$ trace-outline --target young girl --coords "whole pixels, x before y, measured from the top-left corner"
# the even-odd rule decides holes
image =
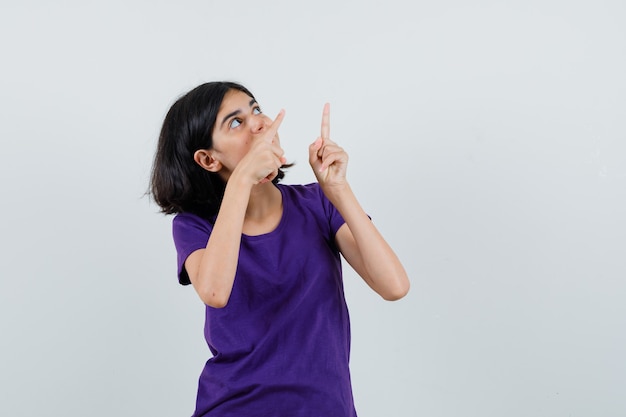
[[[164,213],[176,215],[173,221],[173,236],[178,255],[178,279],[183,286],[191,283],[206,306],[205,336],[213,357],[209,359],[200,377],[194,416],[356,417],[349,374],[350,324],[343,290],[340,253],[371,288],[387,300],[398,300],[408,292],[409,282],[403,266],[360,206],[346,179],[348,155],[329,138],[329,105],[324,106],[320,136],[309,147],[309,161],[318,182],[307,185],[279,185],[286,163],[277,132],[285,114],[282,110],[274,120],[263,114],[254,96],[243,85],[227,82],[213,82],[198,86],[176,101],[165,118],[160,135],[151,181],[152,195]]]

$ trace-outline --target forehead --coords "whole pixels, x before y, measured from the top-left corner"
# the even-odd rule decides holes
[[[219,114],[223,113],[230,112],[236,109],[246,108],[252,105],[253,98],[241,91],[233,89],[230,89],[225,95],[220,106]]]

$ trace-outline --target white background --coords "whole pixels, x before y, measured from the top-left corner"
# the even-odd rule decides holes
[[[203,307],[192,288],[177,285],[170,218],[160,214],[145,194],[159,127],[168,108],[179,95],[205,81],[228,79],[246,84],[272,118],[282,107],[288,111],[280,133],[287,157],[298,165],[289,171],[284,183],[307,183],[314,178],[307,165],[307,146],[317,136],[323,102],[332,103],[331,136],[350,153],[349,178],[363,205],[400,256],[413,282],[410,294],[398,303],[383,302],[346,266],[345,285],[353,326],[352,372],[356,406],[361,417],[626,416],[626,126],[626,3],[620,0],[466,1],[177,1],[107,1],[3,2],[0,11],[0,197],[0,416],[186,416],[193,412],[197,379],[209,352],[202,337]]]

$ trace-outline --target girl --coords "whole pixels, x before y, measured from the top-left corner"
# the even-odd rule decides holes
[[[282,416],[286,417],[355,416],[349,370],[350,330],[348,312],[344,297],[340,258],[340,253],[371,288],[387,300],[398,300],[408,292],[409,282],[403,266],[360,206],[346,179],[348,155],[329,138],[329,105],[324,106],[320,136],[309,147],[309,161],[318,182],[307,185],[281,185],[286,162],[277,132],[285,114],[282,110],[274,120],[263,114],[254,96],[243,85],[227,82],[213,82],[200,85],[183,96],[172,105],[163,123],[151,179],[151,193],[164,213],[176,215],[173,221],[173,234],[178,256],[178,279],[183,286],[191,283],[206,306],[205,337],[213,356],[206,364],[200,377],[194,416]]]

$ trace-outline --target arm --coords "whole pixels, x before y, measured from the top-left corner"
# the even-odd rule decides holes
[[[324,108],[322,120],[322,135],[309,148],[309,161],[326,196],[337,209],[346,222],[336,233],[336,242],[342,254],[347,261],[375,292],[387,300],[397,300],[407,294],[410,285],[407,274],[395,253],[382,236],[361,207],[346,179],[346,172],[348,157],[345,151],[329,139],[329,108],[328,103]]]
[[[208,241],[206,248],[195,251],[185,260],[185,267],[195,290],[206,305],[218,308],[224,307],[227,303],[232,289],[237,266],[244,218],[251,190],[239,181],[234,181],[232,177],[226,187],[224,197],[215,224]]]
[[[336,242],[342,254],[346,260],[374,291],[386,300],[392,301],[400,299],[408,293],[410,284],[406,272],[399,259],[361,207],[349,186],[344,192],[331,200],[346,222],[338,231],[336,235]]]
[[[282,149],[272,141],[284,116],[282,110],[276,119],[259,138],[255,139],[255,143],[237,165],[227,182],[224,194],[216,220],[205,249],[200,249],[189,255],[185,262],[185,268],[196,291],[204,303],[212,307],[221,308],[227,305],[231,293],[237,268],[244,221],[252,189],[255,185],[269,182],[277,175],[278,169],[285,161]]]

